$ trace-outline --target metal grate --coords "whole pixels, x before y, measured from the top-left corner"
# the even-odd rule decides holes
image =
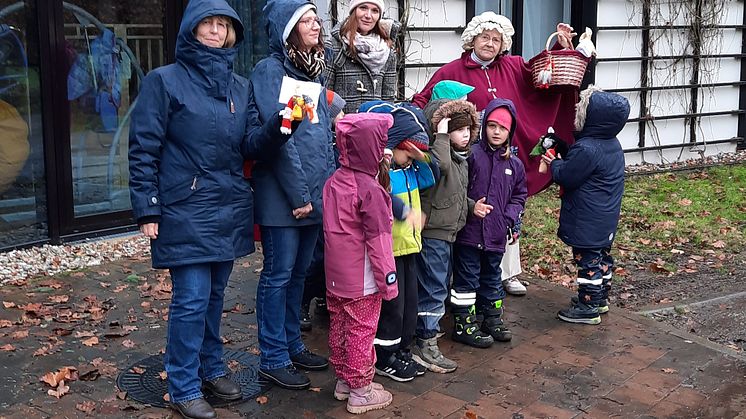
[[[120,374],[117,379],[117,385],[121,391],[127,391],[127,397],[144,404],[159,407],[168,407],[168,403],[163,398],[167,391],[167,381],[162,379],[159,374],[164,370],[163,355],[154,355],[136,363]],[[249,353],[229,350],[225,350],[223,358],[224,362],[236,361],[240,364],[240,368],[228,376],[235,382],[241,386],[243,398],[236,401],[225,401],[205,392],[205,399],[214,407],[219,407],[242,403],[255,398],[260,394],[268,390],[270,384],[258,376],[259,357]],[[145,370],[141,374],[135,373],[135,368]]]

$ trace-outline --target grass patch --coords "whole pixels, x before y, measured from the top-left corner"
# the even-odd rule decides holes
[[[627,178],[618,233],[612,251],[620,265],[648,264],[656,260],[663,270],[674,271],[679,268],[681,255],[713,255],[738,253],[746,250],[746,165],[732,165],[694,171],[632,176]],[[524,268],[542,277],[556,277],[561,280],[574,274],[569,248],[556,236],[560,204],[557,186],[554,185],[545,191],[530,198],[527,203],[524,221],[524,238],[521,242]]]

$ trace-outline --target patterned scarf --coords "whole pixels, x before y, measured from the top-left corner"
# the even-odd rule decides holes
[[[387,63],[391,49],[386,42],[378,34],[372,33],[367,35],[363,35],[356,33],[353,41],[358,57],[374,75],[380,74]],[[348,36],[342,36],[343,42],[347,45],[349,42]]]
[[[286,43],[286,47],[290,61],[299,69],[312,79],[316,79],[324,70],[326,65],[325,60],[323,48],[315,48],[310,51],[304,51],[298,49],[290,43]]]

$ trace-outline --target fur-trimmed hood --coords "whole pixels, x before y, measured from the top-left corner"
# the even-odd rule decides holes
[[[473,144],[478,140],[479,130],[479,120],[475,105],[465,100],[455,100],[446,102],[437,108],[434,113],[431,120],[431,125],[433,132],[435,132],[440,121],[453,115],[466,113],[471,120],[470,129],[470,139],[469,146]]]
[[[630,112],[630,105],[626,98],[616,93],[606,92],[599,88],[592,85],[580,92],[579,101],[576,105],[575,128],[577,133],[576,138],[592,137],[599,138],[615,138],[624,127]]]

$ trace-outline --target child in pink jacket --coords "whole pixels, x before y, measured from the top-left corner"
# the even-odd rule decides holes
[[[392,247],[392,219],[391,199],[387,190],[388,167],[384,159],[384,150],[387,140],[387,131],[393,124],[393,116],[386,114],[352,114],[346,116],[337,123],[337,140],[340,167],[327,181],[323,190],[323,226],[325,242],[325,264],[328,310],[330,314],[329,344],[330,350],[329,360],[334,368],[337,379],[334,395],[337,400],[347,400],[347,411],[358,414],[385,407],[391,403],[392,395],[379,384],[373,382],[375,358],[374,342],[382,300],[390,300],[398,296],[396,270]]]

